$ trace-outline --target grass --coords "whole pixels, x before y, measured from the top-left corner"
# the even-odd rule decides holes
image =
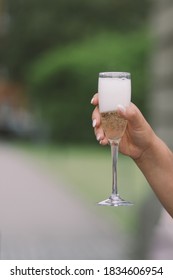
[[[45,168],[58,180],[59,178],[72,188],[81,196],[81,199],[87,200],[89,203],[96,204],[97,202],[106,198],[111,194],[111,184],[112,174],[111,159],[109,147],[83,146],[68,145],[68,146],[39,145],[23,144],[17,146],[21,150]],[[119,193],[123,198],[134,202],[134,206],[127,209],[126,207],[119,207],[115,209],[114,207],[106,207],[100,212],[104,211],[105,218],[109,216],[113,219],[118,219],[124,228],[132,231],[135,227],[139,209],[145,198],[148,192],[147,184],[143,176],[132,160],[120,154],[118,164],[118,185]]]

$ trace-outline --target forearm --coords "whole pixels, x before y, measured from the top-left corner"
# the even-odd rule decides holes
[[[136,163],[146,178],[148,182],[159,199],[162,204],[173,218],[173,154],[161,139],[160,139],[155,135],[152,142],[150,146],[142,155],[139,159],[135,160]]]

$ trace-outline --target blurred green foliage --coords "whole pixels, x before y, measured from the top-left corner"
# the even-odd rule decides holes
[[[84,38],[102,32],[109,30],[110,31],[128,32],[137,28],[141,27],[145,24],[150,4],[150,0],[143,0],[141,6],[141,2],[137,0],[106,0],[108,1],[100,0],[48,0],[3,0],[6,5],[6,13],[10,14],[7,19],[8,31],[0,53],[1,63],[5,63],[8,68],[10,74],[13,79],[23,79],[23,66],[25,65],[42,53],[49,51],[52,47],[57,46],[61,47],[75,41],[79,41]]]
[[[27,89],[27,93],[32,101],[37,113],[50,128],[52,139],[60,141],[82,141],[86,142],[94,140],[93,133],[90,123],[92,108],[89,103],[92,96],[97,90],[97,79],[99,71],[128,71],[132,73],[133,100],[145,113],[145,100],[147,89],[147,65],[149,50],[149,40],[147,36],[147,17],[150,6],[150,0],[143,0],[142,4],[137,0],[123,0],[119,1],[111,0],[57,0],[4,0],[6,4],[8,31],[3,37],[3,42],[0,46],[0,53],[1,65],[5,65],[8,70],[10,79],[24,83]]]
[[[89,103],[92,96],[97,90],[97,86],[98,72],[105,71],[127,71],[132,73],[132,100],[139,105],[141,109],[145,110],[145,101],[147,89],[147,83],[145,83],[147,76],[147,65],[149,50],[149,39],[146,32],[141,30],[137,32],[124,35],[116,33],[104,33],[75,44],[72,44],[64,48],[52,50],[48,53],[32,63],[27,73],[27,80],[30,87],[30,92],[37,107],[39,106],[43,116],[50,124],[54,139],[61,141],[91,141],[93,138],[93,133],[90,133],[91,113],[92,108]]]

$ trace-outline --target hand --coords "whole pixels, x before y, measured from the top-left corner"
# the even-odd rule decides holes
[[[155,136],[154,132],[141,113],[137,107],[132,103],[126,108],[119,107],[117,111],[120,116],[128,121],[128,123],[124,134],[120,142],[119,148],[120,152],[124,154],[129,156],[135,160],[138,160],[143,154],[146,150],[150,148],[150,146],[153,142]],[[100,144],[104,145],[108,144],[108,140],[105,135],[102,128],[101,123],[101,119],[98,106],[98,94],[95,94],[91,101],[92,104],[96,106],[92,114],[92,118],[94,130],[96,137]]]

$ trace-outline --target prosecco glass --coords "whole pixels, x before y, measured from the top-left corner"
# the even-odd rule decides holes
[[[134,205],[130,202],[126,201],[119,196],[117,186],[117,170],[118,154],[119,144],[124,133],[127,125],[127,121],[119,116],[117,112],[117,107],[120,106],[126,107],[130,104],[131,98],[131,77],[130,73],[124,72],[104,72],[99,74],[98,88],[99,102],[99,109],[101,116],[101,121],[104,132],[109,142],[111,147],[112,161],[112,192],[111,196],[107,199],[98,203],[99,205],[108,206],[127,206]]]

